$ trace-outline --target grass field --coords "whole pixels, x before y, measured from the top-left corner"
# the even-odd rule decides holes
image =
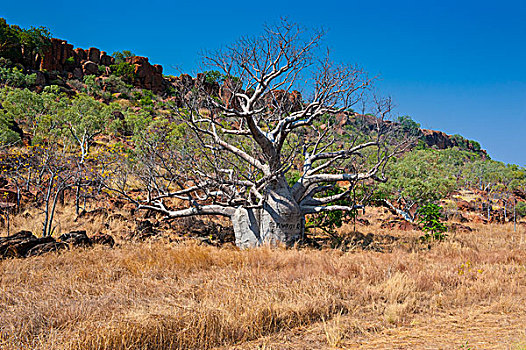
[[[231,247],[216,248],[189,242],[121,243],[118,247],[111,249],[101,247],[73,250],[25,259],[0,260],[0,349],[249,349],[317,349],[321,348],[388,349],[526,349],[526,235],[523,228],[515,233],[512,226],[480,225],[471,233],[451,234],[446,241],[429,246],[417,243],[418,232],[383,232],[402,238],[389,249],[382,252],[357,249],[349,252],[330,250],[263,248],[241,251]],[[371,232],[380,232],[378,227],[370,227]]]

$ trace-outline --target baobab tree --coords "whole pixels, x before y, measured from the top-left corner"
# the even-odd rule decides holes
[[[390,100],[376,98],[371,89],[373,80],[360,67],[335,64],[321,50],[322,32],[306,32],[299,26],[283,20],[278,25],[266,28],[262,36],[241,39],[234,44],[204,55],[204,66],[212,72],[202,76],[200,81],[179,92],[184,105],[173,110],[185,123],[166,129],[160,121],[142,137],[141,164],[136,168],[148,192],[147,199],[133,199],[140,209],[154,210],[172,218],[200,215],[221,215],[231,218],[238,247],[249,247],[280,242],[290,245],[304,237],[306,215],[334,211],[352,211],[359,203],[348,201],[358,183],[382,181],[384,164],[395,152],[387,143],[393,124],[382,122],[391,110]],[[366,108],[375,115],[360,116],[350,108]],[[367,127],[367,133],[359,132]],[[181,209],[181,201],[187,204]]]

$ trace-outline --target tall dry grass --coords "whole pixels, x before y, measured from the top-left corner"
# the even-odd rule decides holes
[[[280,332],[304,328],[317,323],[323,324],[327,344],[338,346],[361,331],[379,332],[383,329],[410,326],[416,317],[481,306],[489,313],[526,313],[526,243],[523,232],[515,233],[507,226],[480,226],[475,233],[451,235],[446,242],[416,248],[401,244],[390,252],[356,251],[345,253],[336,250],[284,249],[263,248],[244,251],[216,248],[189,243],[178,244],[152,243],[123,244],[115,249],[78,249],[31,258],[0,261],[0,349],[205,349],[222,346],[229,347]],[[418,233],[389,232],[402,237],[416,238]],[[353,324],[345,324],[345,315],[352,315]],[[365,326],[361,323],[373,323],[374,327]]]

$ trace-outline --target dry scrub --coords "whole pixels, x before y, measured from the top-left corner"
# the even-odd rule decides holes
[[[320,334],[306,348],[326,346],[343,346],[365,339],[386,337],[386,330],[416,328],[416,320],[481,307],[489,315],[524,315],[526,311],[526,244],[523,233],[513,233],[508,226],[480,226],[476,233],[452,235],[446,242],[418,248],[401,246],[390,252],[356,251],[345,253],[334,250],[293,250],[263,248],[246,251],[229,248],[221,249],[193,244],[144,243],[124,244],[114,249],[97,248],[74,250],[21,260],[0,260],[0,349],[198,349],[239,346],[255,347],[259,339],[289,332],[301,332],[321,324]],[[416,238],[418,233],[389,232],[394,235]]]

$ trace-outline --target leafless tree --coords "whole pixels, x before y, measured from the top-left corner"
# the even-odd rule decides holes
[[[322,32],[305,31],[299,26],[283,20],[278,25],[266,27],[261,37],[241,39],[233,45],[204,55],[204,65],[222,79],[216,89],[205,78],[181,93],[185,106],[175,110],[187,126],[186,131],[174,140],[173,129],[158,129],[153,132],[154,137],[145,137],[142,144],[143,154],[140,173],[148,193],[147,198],[133,199],[140,209],[154,210],[172,218],[199,215],[219,215],[231,217],[238,247],[251,247],[266,243],[282,242],[292,244],[304,236],[306,215],[330,211],[352,211],[358,203],[336,204],[350,198],[357,183],[382,181],[385,162],[396,153],[396,149],[387,145],[393,124],[384,121],[391,111],[390,99],[377,99],[372,92],[372,80],[360,67],[334,64],[321,49]],[[355,114],[350,107],[366,109],[371,115]],[[186,208],[174,209],[174,203],[186,202]],[[330,191],[339,183],[342,189],[338,192]]]

